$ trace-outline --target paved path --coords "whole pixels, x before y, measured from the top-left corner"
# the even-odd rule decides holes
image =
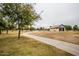
[[[53,39],[42,37],[36,36],[31,34],[27,32],[28,33],[23,33],[22,35],[26,37],[29,37],[42,42],[56,47],[65,51],[74,55],[75,55],[79,56],[79,45],[74,44],[66,42]]]

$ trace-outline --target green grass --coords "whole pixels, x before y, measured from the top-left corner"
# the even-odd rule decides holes
[[[11,33],[13,32],[8,33],[10,34],[1,34],[0,37],[0,56],[69,56],[73,54],[71,54],[61,50],[49,45],[39,42],[30,38],[22,37],[19,39],[17,39],[16,32]]]

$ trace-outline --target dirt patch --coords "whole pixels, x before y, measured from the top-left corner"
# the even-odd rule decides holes
[[[67,32],[58,32],[46,31],[36,31],[38,32],[33,32],[34,35],[37,35],[46,37],[54,39],[60,40],[72,43],[77,44],[79,44],[79,32],[73,32],[75,31]]]

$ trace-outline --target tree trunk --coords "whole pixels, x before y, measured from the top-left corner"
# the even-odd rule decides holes
[[[18,40],[20,38],[21,30],[19,28],[18,35]]]
[[[2,34],[1,29],[0,30],[0,34]]]
[[[6,31],[6,34],[8,34],[8,28]]]
[[[19,21],[20,22],[19,18],[18,20],[18,39],[20,39],[21,30],[20,25]]]

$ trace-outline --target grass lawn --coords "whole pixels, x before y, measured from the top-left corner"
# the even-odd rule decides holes
[[[0,56],[56,56],[54,55],[58,56],[56,55],[61,56],[69,56],[73,54],[71,54],[61,50],[49,45],[39,42],[30,38],[22,37],[19,39],[17,39],[17,32],[15,31],[11,32],[10,30],[9,34],[6,34],[4,33],[0,35]]]
[[[46,37],[54,39],[60,40],[68,42],[75,44],[78,44],[79,46],[79,31],[74,32],[76,31],[63,32],[59,32],[47,31],[36,31],[38,32],[33,32],[34,35],[37,35]]]

